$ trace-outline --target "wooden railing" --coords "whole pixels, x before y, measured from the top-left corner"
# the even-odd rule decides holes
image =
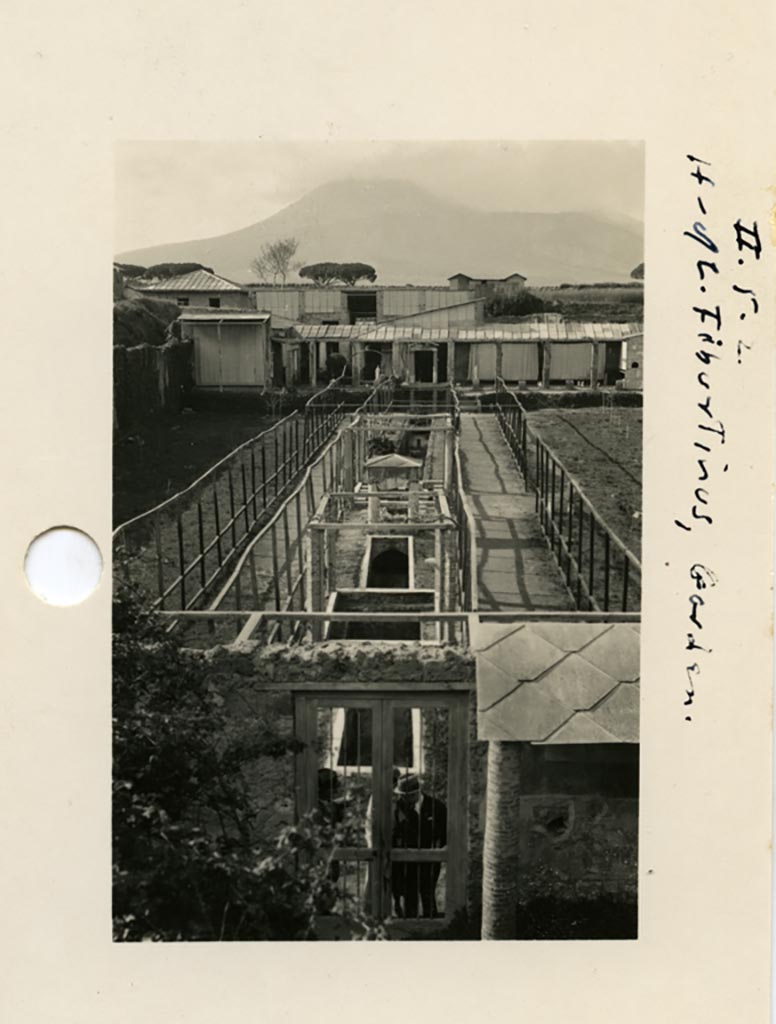
[[[459,592],[462,608],[472,612],[478,610],[479,590],[476,523],[470,505],[470,501],[464,487],[460,450],[459,438],[456,433],[453,459],[454,471],[454,485],[451,489],[450,498],[451,512],[457,524],[458,550]]]
[[[364,414],[385,412],[389,409],[393,393],[391,381],[384,380],[377,385],[354,414],[347,428],[340,429],[308,466],[265,523],[260,526],[239,555],[209,607],[214,611],[242,611],[246,606],[252,610],[266,609],[281,612],[303,611],[306,607],[307,567],[304,540],[308,525],[325,494],[342,490],[346,480],[358,475],[359,452],[346,435],[350,427],[356,427]],[[276,640],[280,627],[276,625],[271,640]],[[219,638],[211,637],[211,643]]]
[[[618,609],[625,612],[639,609],[641,593],[641,563],[599,514],[579,483],[548,445],[529,427],[527,413],[516,394],[498,377],[496,384],[496,414],[505,440],[513,454],[528,491],[534,491],[536,512],[549,545],[577,608],[607,611]]]
[[[634,613],[583,611],[510,611],[394,612],[313,612],[302,610],[234,610],[210,609],[195,611],[166,611],[159,613],[170,623],[182,627],[179,637],[184,642],[212,644],[213,631],[220,630],[223,643],[259,642],[263,644],[274,642],[291,644],[307,642],[314,632],[324,635],[326,624],[338,622],[374,622],[377,615],[381,622],[434,623],[448,627],[455,639],[450,642],[463,647],[470,645],[476,622],[520,623],[541,622],[640,623],[640,614]],[[347,643],[370,642],[352,640]],[[288,684],[299,686],[299,681]]]
[[[302,412],[293,412],[266,430],[240,445],[187,487],[149,511],[119,526],[113,533],[114,566],[118,576],[141,587],[150,598],[152,608],[194,609],[203,605],[223,575],[228,572],[256,529],[290,492],[302,471],[326,444],[349,411],[349,392],[341,385],[341,376],[309,399]],[[381,406],[392,391],[393,381],[382,381],[363,403]]]

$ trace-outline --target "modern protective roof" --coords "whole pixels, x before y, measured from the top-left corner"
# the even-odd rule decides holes
[[[247,310],[222,308],[216,309],[206,309],[186,308],[177,319],[184,321],[210,322],[231,321],[254,322],[266,322],[270,320],[270,314]]]
[[[204,270],[198,270],[187,274],[156,281],[130,283],[130,287],[143,291],[160,292],[178,292],[193,291],[222,292],[243,291],[238,285],[224,278]]]
[[[523,341],[618,341],[644,333],[642,322],[615,323],[562,322],[497,323],[472,327],[452,326],[445,328],[415,327],[402,324],[387,324],[372,326],[296,324],[295,328],[301,338],[309,340],[343,340],[358,339],[367,342],[414,341],[446,341],[450,339],[464,342]]]
[[[526,624],[479,622],[473,644],[476,661],[478,738],[486,740],[521,741],[545,744],[637,743],[639,736],[640,625],[628,623],[544,622]]]

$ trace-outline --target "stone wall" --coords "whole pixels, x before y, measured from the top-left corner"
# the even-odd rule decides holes
[[[625,744],[542,747],[523,744],[521,756],[522,795],[520,801],[520,894],[523,901],[546,896],[570,903],[602,896],[632,902],[637,890],[638,810],[638,746]],[[212,683],[224,697],[227,709],[240,724],[253,715],[259,729],[268,725],[282,735],[293,735],[293,685],[308,692],[312,686],[381,692],[410,682],[418,691],[453,684],[469,686],[468,847],[467,906],[475,918],[481,905],[482,852],[486,813],[487,742],[477,740],[473,657],[459,648],[333,641],[305,647],[265,646],[255,643],[214,649],[203,654],[209,663]],[[252,771],[252,798],[262,817],[264,836],[270,841],[282,825],[293,820],[295,805],[293,756],[276,759],[267,758]]]
[[[638,820],[638,746],[630,744],[546,747],[526,745],[522,757],[524,783],[520,809],[521,829],[521,861],[525,869],[521,878],[521,894],[524,899],[551,895],[566,899],[589,899],[604,896],[621,899],[635,898],[637,886]]]
[[[138,428],[155,415],[165,412],[179,412],[192,386],[192,346],[190,342],[171,341],[161,346],[143,345],[128,348],[113,346],[113,416],[114,430],[121,433]]]

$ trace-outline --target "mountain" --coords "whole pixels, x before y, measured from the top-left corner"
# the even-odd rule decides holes
[[[459,272],[482,277],[503,277],[516,271],[526,276],[530,285],[604,281],[628,281],[631,269],[643,260],[643,227],[637,222],[591,213],[572,212],[542,213],[481,211],[440,198],[406,181],[348,179],[322,185],[263,221],[214,238],[167,244],[120,253],[117,260],[146,266],[164,262],[199,262],[213,267],[218,274],[243,283],[255,280],[249,265],[264,243],[292,235],[300,241],[297,257],[305,263],[324,261],[364,261],[376,267],[379,284],[445,284],[449,276]]]

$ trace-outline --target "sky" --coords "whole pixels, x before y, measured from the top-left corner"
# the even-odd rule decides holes
[[[441,197],[480,209],[534,212],[580,211],[602,213],[617,218],[643,219],[644,151],[642,142],[627,141],[435,142],[254,142],[141,142],[118,143],[115,156],[115,252],[223,234],[263,220],[322,184],[346,178],[405,179]]]

